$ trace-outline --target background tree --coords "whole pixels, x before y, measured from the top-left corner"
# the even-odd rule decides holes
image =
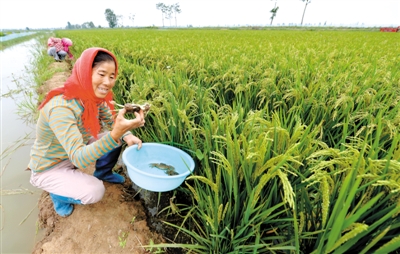
[[[95,28],[95,26],[93,22],[91,21],[89,22],[84,22],[81,26],[81,28],[86,29],[90,29]]]
[[[177,14],[181,13],[181,11],[179,3],[174,3],[176,4],[172,5],[172,8],[175,15],[174,14],[175,18],[175,25],[177,28],[177,17],[176,19]]]
[[[302,17],[301,24],[302,26],[303,22],[303,21],[306,9],[308,4],[311,3],[311,0],[301,0],[301,1],[305,2],[305,6]]]
[[[70,22],[68,20],[67,25],[67,29],[72,29],[72,26]]]
[[[123,23],[123,15],[117,15],[117,21],[118,27],[123,27],[124,26]]]
[[[279,5],[278,7],[276,6],[277,2],[278,1],[275,1],[275,5],[273,9],[270,11],[272,14],[271,19],[270,17],[271,21],[270,25],[272,25],[274,19],[279,8]]]
[[[163,3],[158,3],[157,2],[156,7],[159,11],[160,9],[162,13],[162,22],[164,28],[164,14],[166,11],[167,6]]]
[[[169,24],[171,28],[171,22],[173,11],[173,5],[165,5],[165,18],[169,20]]]
[[[135,16],[135,14],[130,14],[128,17],[130,21],[131,19],[132,25],[133,27]]]
[[[105,10],[105,16],[110,28],[112,28],[116,27],[118,23],[118,19],[116,15],[112,10],[108,8],[108,9]]]

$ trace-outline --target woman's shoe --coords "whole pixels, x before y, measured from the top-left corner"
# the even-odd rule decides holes
[[[82,204],[80,200],[78,200],[71,198],[58,195],[51,193],[50,192],[50,196],[53,202],[54,206],[54,208],[57,214],[63,217],[66,217],[73,213],[73,208],[74,210],[73,204]]]

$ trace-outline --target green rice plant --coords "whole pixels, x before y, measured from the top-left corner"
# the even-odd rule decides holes
[[[382,179],[398,179],[399,168],[398,161],[384,161],[380,162],[369,159],[365,160],[365,149],[356,150],[348,146],[350,152],[329,149],[324,152],[315,153],[310,159],[325,155],[331,160],[316,160],[316,166],[310,169],[319,173],[312,176],[305,181],[311,183],[307,189],[318,182],[320,191],[314,191],[314,195],[302,195],[302,207],[308,209],[302,215],[300,232],[304,233],[305,239],[300,241],[307,246],[302,248],[319,253],[365,252],[371,248],[375,249],[388,241],[382,237],[387,233],[395,236],[398,229],[395,222],[400,218],[394,217],[400,210],[398,198],[395,198],[399,185],[393,185],[388,181]],[[320,209],[316,209],[309,205],[314,201],[309,197],[321,199],[322,205]],[[313,217],[318,216],[319,220],[312,219],[307,221],[319,221],[319,224],[307,224],[304,218],[309,213]],[[307,245],[315,241],[309,239],[317,239],[318,246],[312,247]],[[336,180],[344,173],[346,174],[343,182]],[[382,211],[379,216],[370,216],[375,211]],[[388,227],[390,224],[394,225],[390,232]],[[392,191],[387,191],[388,186]],[[380,233],[378,238],[373,238]],[[383,171],[390,174],[382,174]],[[386,233],[380,234],[381,230]],[[394,151],[395,144],[391,150]],[[378,165],[380,169],[376,170]]]
[[[192,192],[198,211],[201,215],[193,224],[198,225],[208,225],[205,232],[203,228],[198,228],[198,232],[194,231],[188,232],[181,228],[180,230],[187,233],[203,246],[207,244],[209,250],[217,249],[219,253],[242,253],[285,250],[296,250],[295,243],[290,247],[289,233],[287,229],[279,233],[279,227],[273,228],[274,223],[282,224],[291,227],[291,217],[281,218],[287,209],[294,206],[293,191],[286,175],[285,165],[292,162],[295,168],[298,163],[293,156],[289,156],[286,162],[270,159],[266,164],[277,165],[269,170],[269,174],[261,172],[253,174],[246,169],[254,167],[256,163],[262,162],[263,149],[259,153],[254,145],[258,143],[257,148],[265,149],[265,144],[273,143],[273,138],[278,136],[273,125],[260,118],[260,111],[245,122],[244,130],[251,132],[257,126],[258,122],[269,124],[271,128],[271,135],[261,134],[264,139],[254,138],[250,143],[253,148],[246,148],[249,144],[245,143],[248,136],[244,134],[239,136],[235,140],[235,134],[226,130],[235,130],[237,121],[242,119],[238,116],[225,114],[225,120],[220,116],[218,122],[213,120],[208,121],[210,125],[217,125],[225,135],[214,137],[214,144],[219,144],[224,147],[226,154],[214,152],[213,167],[205,170],[205,176],[190,176],[187,181],[194,181],[194,186],[186,183],[188,187]],[[291,143],[302,137],[295,131]],[[287,152],[296,152],[297,144]],[[281,146],[275,145],[275,151],[280,152]],[[281,193],[283,199],[277,198],[276,193]],[[271,232],[263,237],[261,232]],[[289,204],[287,208],[281,209],[285,204]],[[255,232],[260,232],[259,236],[254,236]],[[238,156],[244,152],[245,156]],[[298,131],[304,129],[297,127]],[[192,213],[189,218],[194,218]],[[257,243],[253,242],[258,237]],[[251,138],[255,134],[249,134]],[[271,212],[280,209],[275,213]]]
[[[395,251],[399,240],[399,169],[400,79],[398,45],[398,35],[358,31],[300,31],[180,30],[168,31],[125,29],[115,30],[56,31],[58,37],[68,37],[75,41],[73,49],[77,57],[86,48],[94,45],[107,48],[118,57],[120,73],[114,91],[116,101],[121,104],[128,102],[150,102],[152,107],[146,119],[146,127],[134,131],[146,142],[167,143],[184,149],[195,157],[197,168],[178,191],[193,198],[190,203],[178,204],[181,221],[174,226],[192,239],[190,244],[163,244],[169,248],[183,248],[192,253],[359,253]]]

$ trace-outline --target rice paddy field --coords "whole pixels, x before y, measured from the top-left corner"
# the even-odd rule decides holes
[[[371,31],[328,31],[208,30],[102,29],[98,30],[56,30],[56,37],[68,37],[74,42],[73,53],[78,57],[87,47],[103,47],[115,53],[119,62],[119,76],[114,91],[117,103],[148,102],[152,105],[144,128],[133,132],[145,142],[158,142],[172,145],[187,151],[196,160],[196,171],[175,191],[185,199],[177,198],[167,210],[181,219],[172,225],[191,240],[181,243],[168,243],[163,246],[182,248],[191,253],[399,253],[400,243],[400,33],[383,33]]]

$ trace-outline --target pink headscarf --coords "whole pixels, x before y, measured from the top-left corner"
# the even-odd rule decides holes
[[[68,51],[68,47],[73,45],[72,41],[70,39],[66,38],[62,38],[62,40],[61,40],[64,47],[64,51],[68,52],[66,51]]]
[[[70,58],[73,58],[73,56],[71,52],[69,51],[69,47],[73,45],[72,41],[68,38],[62,38],[61,41],[64,48],[64,51],[67,52]]]

